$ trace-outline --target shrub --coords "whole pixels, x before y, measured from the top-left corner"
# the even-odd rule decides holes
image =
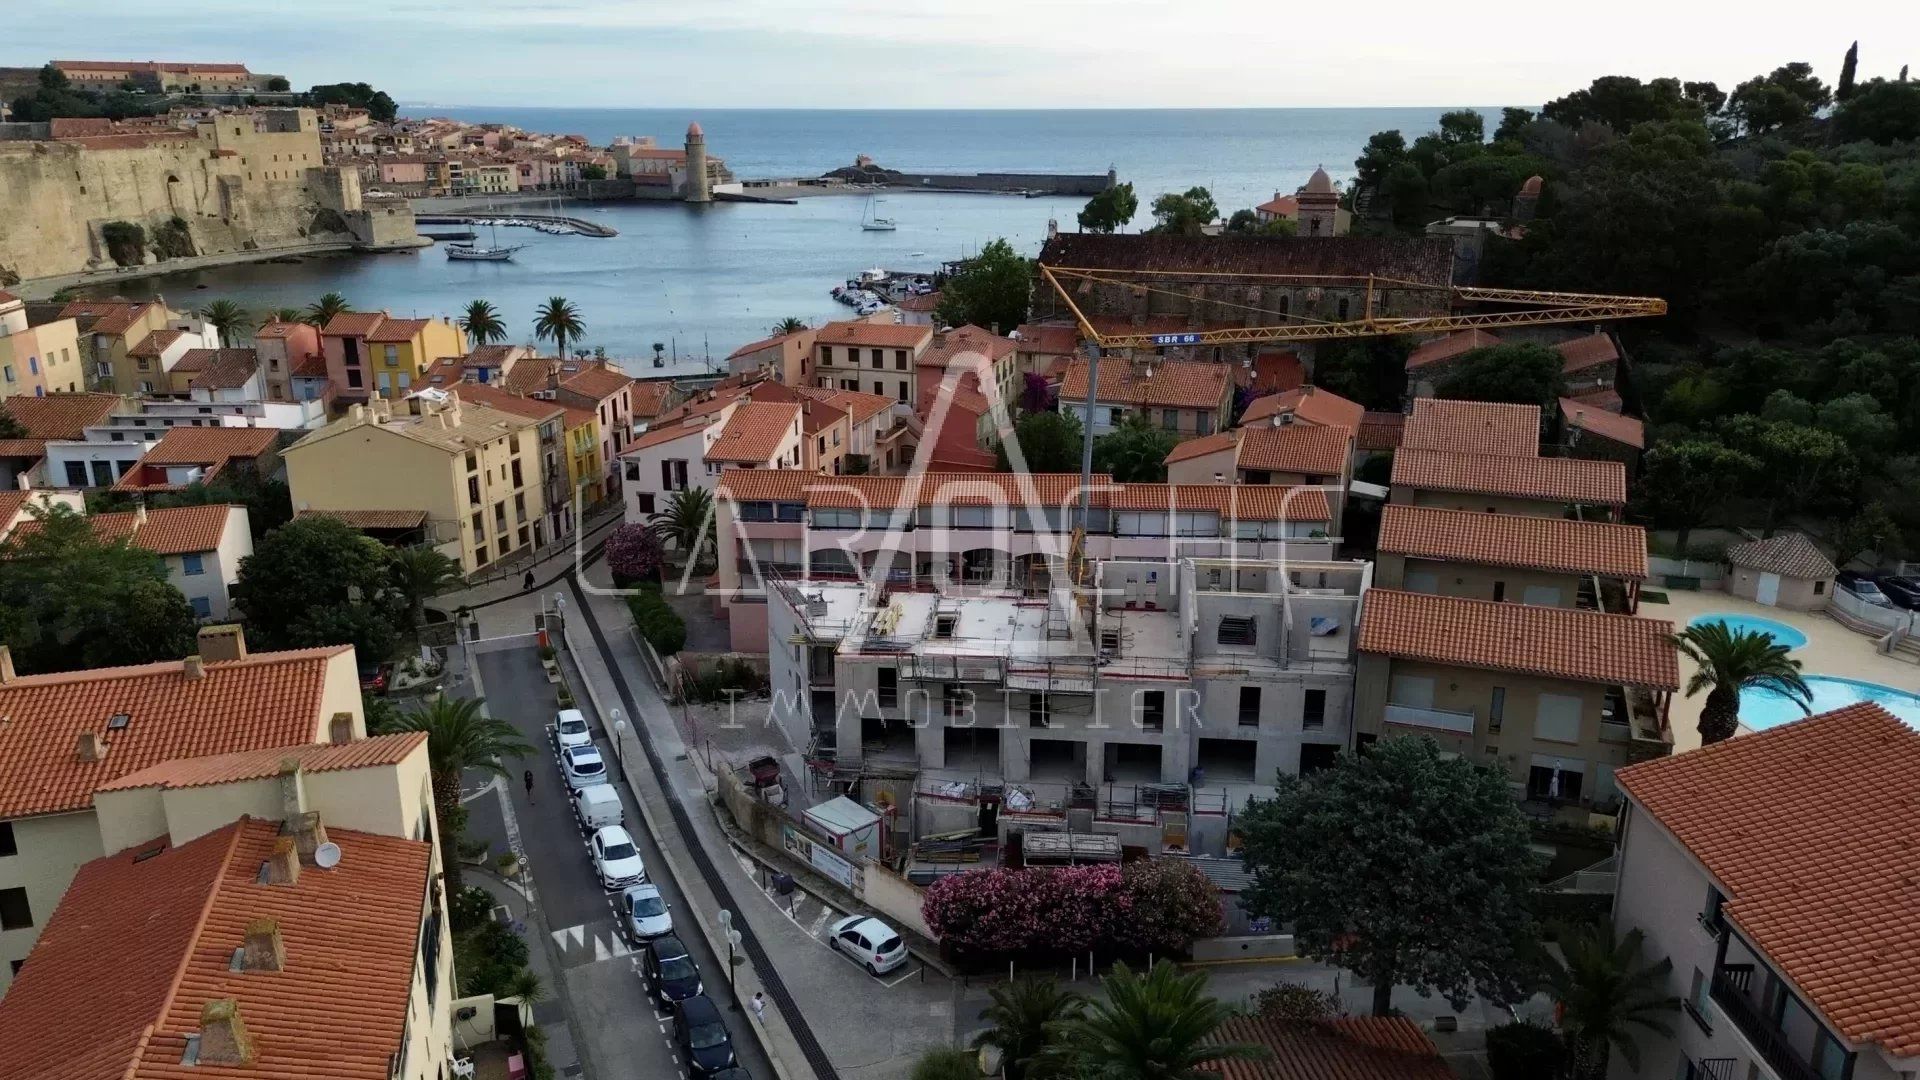
[[[956,1047],[934,1047],[924,1052],[915,1062],[910,1072],[910,1080],[976,1080],[980,1075],[973,1052]]]
[[[705,669],[689,672],[682,683],[686,700],[697,703],[724,702],[762,693],[768,688],[767,680],[758,669],[743,659],[721,658]]]
[[[628,587],[634,583],[656,579],[663,561],[663,549],[659,536],[645,524],[622,524],[610,535],[605,546],[606,559],[616,587]]]
[[[685,622],[665,601],[657,591],[641,590],[628,598],[628,604],[637,632],[663,657],[676,655],[684,647],[686,636]]]
[[[1546,1027],[1526,1022],[1514,1022],[1488,1029],[1486,1037],[1489,1070],[1495,1080],[1536,1080],[1559,1075],[1565,1050],[1557,1034]]]
[[[477,886],[468,886],[452,897],[449,906],[450,928],[457,933],[482,925],[492,919],[493,899],[485,889]],[[483,842],[482,851],[486,848]]]
[[[1196,867],[1182,860],[1150,859],[1125,865],[1123,891],[1134,917],[1121,926],[1125,944],[1153,953],[1184,953],[1195,939],[1219,934],[1224,923],[1217,889]]]
[[[145,230],[138,224],[122,221],[112,221],[101,226],[101,238],[110,257],[118,266],[135,266],[142,264],[146,243]]]
[[[511,983],[517,972],[526,968],[529,957],[528,945],[525,940],[497,922],[488,920],[454,937],[454,967],[459,977],[460,991],[463,996],[486,994],[509,997]]]
[[[1319,991],[1305,985],[1282,982],[1257,992],[1254,999],[1254,1006],[1259,1016],[1266,1019],[1305,1023],[1323,1020],[1339,1015],[1343,1011],[1339,999],[1332,993]]]
[[[982,954],[1076,955],[1090,950],[1165,953],[1184,953],[1195,938],[1218,932],[1221,922],[1220,905],[1211,884],[1192,866],[1173,860],[1149,860],[1126,865],[1104,864],[1086,866],[981,869],[943,877],[928,888],[922,911],[941,944],[960,952]]]

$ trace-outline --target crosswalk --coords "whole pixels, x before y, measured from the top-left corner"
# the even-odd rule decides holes
[[[552,931],[550,935],[566,966],[576,967],[631,955],[635,951],[626,941],[617,925],[601,923],[592,923],[572,926]]]

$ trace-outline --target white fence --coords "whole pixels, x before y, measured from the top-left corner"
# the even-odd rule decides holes
[[[1716,588],[1724,585],[1727,570],[1723,563],[1710,560],[1686,560],[1650,555],[1648,561],[1650,577],[1657,583],[1662,583],[1667,577],[1674,576],[1696,578],[1704,588]]]
[[[1830,610],[1842,623],[1861,624],[1872,627],[1882,634],[1900,629],[1912,634],[1920,632],[1920,615],[1912,611],[1877,606],[1866,602],[1846,591],[1836,588],[1832,593],[1829,603]]]

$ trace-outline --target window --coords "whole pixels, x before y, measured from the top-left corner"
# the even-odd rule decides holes
[[[181,555],[182,573],[187,576],[195,576],[204,574],[204,564],[203,555],[196,553]]]
[[[1217,644],[1252,646],[1256,644],[1257,632],[1257,620],[1249,616],[1222,616],[1217,633]]]
[[[1179,411],[1175,409],[1164,409],[1162,416],[1162,424],[1164,429],[1168,431],[1179,431]]]
[[[1113,426],[1119,426],[1123,424],[1125,418],[1124,409],[1118,408],[1109,408],[1109,424]]]
[[[1028,694],[1028,716],[1030,727],[1050,727],[1051,720],[1050,709],[1050,702],[1047,695],[1043,692]]]
[[[1196,414],[1196,433],[1201,436],[1211,435],[1212,423],[1212,416],[1203,410]]]
[[[1505,687],[1493,687],[1491,693],[1489,712],[1489,734],[1497,734],[1501,731],[1504,715],[1504,707],[1506,695]]]
[[[18,853],[16,840],[11,822],[0,822],[0,857],[12,856]]]
[[[1536,738],[1566,743],[1579,743],[1582,707],[1582,700],[1574,695],[1539,694],[1534,733]]]
[[[1166,692],[1161,690],[1140,691],[1140,723],[1143,730],[1152,731],[1160,731],[1164,728]]]
[[[1242,686],[1239,691],[1238,725],[1245,727],[1258,727],[1259,723],[1262,691],[1258,686]]]
[[[907,353],[903,350],[896,350],[895,355],[895,370],[907,370]]]
[[[1815,596],[1824,595],[1826,582],[1823,580],[1815,580],[1813,583],[1813,592]]]
[[[878,705],[882,708],[894,708],[898,706],[898,672],[896,668],[886,667],[877,669],[878,679]]]
[[[872,368],[879,369],[883,367],[883,351],[879,349],[872,349],[870,357],[870,364]]]
[[[941,614],[936,616],[935,626],[933,635],[935,638],[948,639],[953,638],[959,616],[951,614]]]
[[[1493,587],[1493,592],[1492,599],[1496,602],[1503,602],[1506,597],[1506,583],[1503,581],[1495,581]]]
[[[1326,708],[1326,691],[1322,689],[1306,689],[1304,695],[1302,722],[1303,729],[1318,729],[1324,727]]]
[[[30,928],[34,925],[31,910],[25,888],[16,888],[0,890],[0,930],[9,930]]]
[[[650,515],[656,512],[655,497],[652,493],[638,493],[637,498],[638,508],[641,513]]]
[[[68,486],[81,487],[86,487],[88,482],[86,466],[83,462],[69,461],[64,463],[65,478]]]
[[[1711,1035],[1712,1031],[1707,1004],[1710,994],[1710,980],[1697,968],[1692,971],[1688,995],[1682,1004],[1686,1012],[1705,1034]]]
[[[202,619],[210,618],[212,614],[210,599],[204,596],[189,597],[190,608],[195,616]]]
[[[465,456],[465,463],[466,471],[473,472],[477,470],[478,464],[476,451],[468,451]]]
[[[398,367],[398,349],[397,345],[386,345],[384,348],[384,362],[387,367]]]
[[[483,519],[483,515],[479,510],[475,510],[471,519],[472,530],[477,540],[484,533]]]
[[[1332,744],[1310,744],[1300,746],[1299,775],[1304,776],[1334,766],[1337,760],[1340,747]],[[1366,745],[1364,741],[1372,737],[1361,735],[1362,747]]]
[[[872,383],[872,391],[877,396],[884,396],[884,386],[883,382],[877,380]]]
[[[524,481],[521,461],[516,456],[511,463],[511,470],[512,484],[516,487],[523,486]]]

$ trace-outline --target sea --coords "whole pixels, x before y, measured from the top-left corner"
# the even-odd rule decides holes
[[[206,270],[117,284],[102,294],[163,298],[179,309],[224,296],[255,312],[306,305],[326,292],[341,292],[355,308],[409,317],[454,316],[473,298],[493,302],[518,340],[530,334],[535,309],[553,296],[565,297],[582,310],[586,331],[581,347],[600,347],[638,374],[657,344],[675,361],[716,361],[789,315],[815,323],[846,314],[828,290],[869,267],[929,272],[1000,237],[1028,255],[1037,253],[1051,220],[1070,230],[1085,199],[905,192],[887,195],[877,212],[898,222],[895,232],[862,231],[866,199],[855,195],[800,198],[796,204],[565,204],[558,208],[619,230],[616,237],[552,236],[521,228],[500,229],[497,242],[526,245],[510,263],[450,262],[436,246],[408,253],[334,256]],[[1155,195],[1205,185],[1224,215],[1297,189],[1318,166],[1343,183],[1369,136],[1396,128],[1410,140],[1435,127],[1442,107],[1182,110],[688,110],[402,106],[402,114],[510,124],[533,131],[578,134],[600,146],[621,135],[654,135],[663,146],[679,146],[689,121],[701,123],[711,152],[742,179],[816,176],[865,155],[884,167],[933,172],[1115,172],[1139,194],[1138,228],[1151,224],[1147,209]],[[1491,130],[1499,109],[1482,107]]]

